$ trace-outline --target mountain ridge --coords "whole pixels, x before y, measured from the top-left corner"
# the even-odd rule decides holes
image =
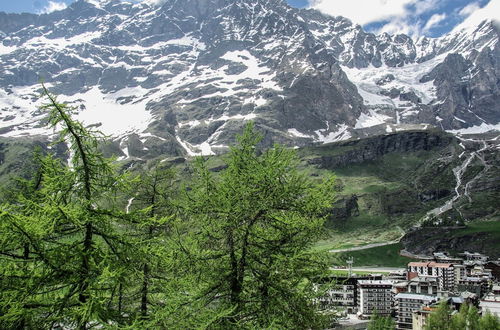
[[[316,11],[292,8],[282,0],[238,1],[214,0],[166,1],[160,6],[112,1],[90,1],[78,0],[64,10],[42,15],[0,13],[0,57],[5,64],[0,79],[0,135],[13,137],[51,133],[43,129],[43,115],[37,109],[36,93],[40,76],[65,101],[75,105],[77,118],[94,125],[115,139],[121,152],[118,156],[127,157],[127,141],[136,136],[146,149],[164,143],[172,156],[223,153],[246,120],[253,120],[266,134],[266,141],[296,146],[345,140],[359,135],[358,129],[366,130],[375,125],[385,125],[388,132],[399,126],[418,124],[437,126],[445,130],[456,130],[483,125],[495,128],[500,120],[499,102],[500,52],[498,29],[492,22],[484,22],[476,28],[435,39],[425,38],[415,41],[404,35],[372,35],[345,18],[326,16]]]

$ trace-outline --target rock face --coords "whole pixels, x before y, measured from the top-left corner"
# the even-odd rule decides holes
[[[356,140],[340,142],[337,145],[348,150],[337,155],[327,155],[309,159],[308,163],[322,168],[333,169],[354,164],[358,164],[377,159],[387,154],[396,152],[403,153],[423,150],[427,151],[432,149],[446,146],[450,144],[452,140],[452,136],[446,135],[434,134],[433,132],[419,131],[400,133],[395,133],[372,137],[361,140]]]
[[[349,218],[359,216],[358,196],[354,194],[346,197],[341,197],[337,199],[331,212],[330,221],[345,221]]]
[[[486,232],[481,232],[466,234],[461,234],[461,228],[426,228],[413,231],[406,234],[401,241],[405,249],[412,254],[421,255],[432,255],[433,252],[442,251],[447,251],[456,253],[460,253],[464,251],[472,251],[487,254],[490,258],[495,259],[500,257],[500,250],[498,246],[497,240],[494,234]]]
[[[442,38],[413,40],[406,35],[370,34],[344,17],[330,17],[313,10],[292,9],[282,0],[165,0],[162,5],[104,0],[78,0],[64,10],[42,15],[0,13],[0,135],[8,137],[51,135],[44,127],[45,115],[37,109],[39,80],[43,79],[61,99],[74,105],[76,116],[88,124],[92,124],[115,139],[116,155],[126,158],[147,158],[166,154],[173,156],[219,153],[226,150],[247,119],[252,119],[265,134],[265,143],[270,144],[277,142],[295,146],[345,140],[359,135],[355,130],[388,124],[431,124],[446,129],[459,129],[475,125],[496,125],[500,120],[500,52],[498,27],[487,20],[477,27],[463,27]]]

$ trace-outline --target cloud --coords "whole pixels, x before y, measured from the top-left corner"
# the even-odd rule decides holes
[[[335,0],[310,0],[310,7],[318,10],[324,13],[334,16],[343,16],[349,18],[354,22],[363,25],[374,22],[386,20],[396,17],[405,16],[407,13],[409,5],[413,4],[419,0]]]
[[[495,21],[500,24],[500,0],[492,0],[483,7],[475,10],[475,11],[470,10],[475,8],[468,8],[464,13],[467,13],[467,10],[471,12],[467,18],[460,24],[454,28],[454,31],[460,30],[464,28],[471,27],[475,27],[479,25],[482,21],[487,20],[491,20]]]
[[[404,18],[396,18],[385,24],[374,32],[378,34],[382,33],[395,34],[405,34],[411,36],[419,36],[421,33],[421,28],[419,22],[412,23]]]
[[[333,0],[308,0],[311,7],[331,16],[343,16],[349,18],[355,23],[366,26],[371,32],[378,33],[386,32],[391,34],[404,33],[416,38],[423,35],[438,36],[444,31],[446,32],[455,25],[454,30],[478,26],[483,20],[488,19],[494,20],[500,25],[500,0],[491,0],[484,6],[485,0],[470,0],[468,5],[461,6],[454,0]]]
[[[422,30],[423,33],[427,33],[431,31],[433,29],[439,26],[447,17],[448,16],[444,13],[440,14],[436,14],[432,15],[426,23]]]
[[[422,22],[419,17],[423,14],[432,13],[444,5],[444,1],[428,0],[310,0],[310,7],[319,10],[324,13],[334,16],[343,16],[349,18],[355,23],[366,25],[372,23],[377,23],[377,27],[373,29],[375,33],[381,33],[386,32],[392,34],[404,33],[414,37],[420,36],[424,31],[425,21]],[[432,21],[425,32],[440,23],[435,20],[441,16],[436,16]]]
[[[460,9],[458,13],[461,17],[467,17],[471,15],[471,14],[480,9],[480,6],[478,2],[475,2],[470,4]]]
[[[144,2],[150,5],[161,5],[167,1],[165,0],[144,0]]]
[[[422,0],[418,1],[414,1],[414,13],[415,15],[419,15],[438,9],[441,3],[437,2],[434,0]]]
[[[49,1],[47,5],[42,9],[40,11],[41,14],[47,14],[52,12],[66,9],[67,7],[66,3],[63,2]]]

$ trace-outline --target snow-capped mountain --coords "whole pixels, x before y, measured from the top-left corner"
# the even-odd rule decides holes
[[[160,154],[181,155],[209,154],[224,150],[247,119],[253,119],[266,134],[265,141],[299,146],[315,142],[331,142],[366,134],[363,129],[381,124],[387,132],[418,124],[431,124],[450,131],[479,126],[482,130],[494,127],[500,122],[500,60],[499,29],[492,21],[485,21],[478,26],[461,26],[448,35],[437,39],[423,38],[416,41],[405,35],[372,35],[345,18],[325,16],[316,11],[291,8],[282,0],[165,0],[162,4],[127,2],[116,0],[79,0],[64,10],[42,15],[0,13],[0,136],[50,135],[44,125],[45,114],[37,109],[41,78],[61,99],[74,105],[76,116],[114,138],[123,157],[146,157]]]

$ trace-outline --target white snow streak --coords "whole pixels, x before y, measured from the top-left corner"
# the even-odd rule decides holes
[[[85,109],[80,111],[76,116],[76,119],[80,120],[87,125],[99,125],[98,128],[102,133],[112,136],[119,136],[133,132],[143,132],[148,126],[152,119],[151,114],[146,109],[146,104],[149,100],[145,99],[138,102],[119,103],[117,99],[121,97],[133,96],[140,92],[140,88],[123,89],[115,93],[105,94],[100,91],[98,87],[94,87],[84,93],[76,94],[70,97],[65,97],[67,101],[82,100],[81,104],[85,105]]]

